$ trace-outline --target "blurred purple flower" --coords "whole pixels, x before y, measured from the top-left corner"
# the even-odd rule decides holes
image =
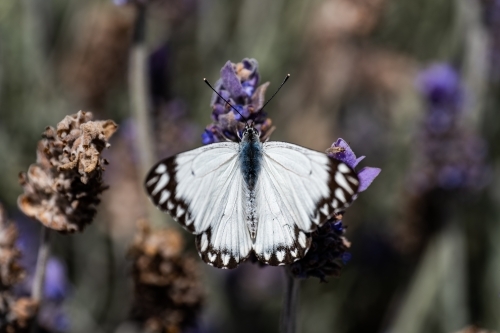
[[[265,101],[265,92],[269,84],[268,82],[259,86],[259,81],[258,64],[256,60],[245,58],[240,63],[234,64],[229,61],[221,68],[221,77],[215,84],[214,89],[235,108],[239,112],[236,112],[222,99],[214,92],[211,101],[213,123],[207,126],[202,136],[203,145],[226,140],[238,141],[238,137],[248,120],[253,120],[255,128],[261,133],[261,141],[267,140],[273,129],[271,119],[267,117],[266,113],[261,109]]]
[[[47,262],[46,271],[44,291],[44,295],[47,299],[55,301],[61,301],[67,296],[69,287],[67,279],[66,268],[61,261],[51,256]]]
[[[417,87],[426,99],[430,107],[447,107],[442,111],[459,111],[459,107],[461,107],[463,103],[463,88],[460,81],[460,77],[453,67],[448,64],[440,63],[431,66],[419,74],[417,78]]]
[[[331,148],[327,151],[331,157],[343,162],[349,166],[353,169],[365,158],[365,155],[357,158],[356,156],[346,141],[340,138],[332,144]],[[376,177],[381,173],[381,168],[365,167],[357,172],[360,183],[358,190],[358,192],[362,192],[366,190]],[[343,148],[339,152],[339,148]]]
[[[421,72],[417,78],[417,87],[428,106],[420,138],[417,141],[422,152],[422,161],[413,175],[415,183],[413,188],[424,191],[434,188],[449,190],[464,188],[479,188],[484,185],[486,172],[484,161],[486,154],[485,143],[461,123],[465,92],[459,74],[449,65],[445,63],[433,65]]]

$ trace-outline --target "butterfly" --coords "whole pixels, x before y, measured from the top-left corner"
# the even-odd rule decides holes
[[[196,236],[196,245],[199,255],[207,264],[220,268],[235,268],[253,253],[259,261],[275,266],[289,264],[304,257],[312,243],[310,233],[332,216],[348,207],[356,196],[360,182],[355,171],[347,165],[324,154],[291,143],[271,141],[262,143],[259,139],[259,133],[250,122],[245,127],[238,142],[219,142],[200,147],[162,160],[152,167],[145,180],[145,188],[153,203],[160,209],[167,212],[179,223]]]

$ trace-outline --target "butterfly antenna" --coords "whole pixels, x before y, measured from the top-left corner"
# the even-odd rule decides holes
[[[228,101],[217,92],[208,81],[205,77],[204,79],[203,79],[206,84],[223,100],[235,111],[244,119],[245,117]]]
[[[281,84],[277,90],[265,103],[257,112],[259,112],[263,110],[268,103],[272,100],[289,78],[290,77],[290,73],[289,75],[288,73],[284,80]]]

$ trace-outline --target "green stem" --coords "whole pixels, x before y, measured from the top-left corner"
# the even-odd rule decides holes
[[[154,144],[152,134],[152,126],[149,113],[149,100],[148,96],[149,89],[147,75],[147,57],[145,41],[146,27],[146,5],[138,4],[135,22],[132,47],[130,55],[129,82],[130,107],[137,126],[137,142],[139,153],[139,178],[141,183],[148,171],[153,165],[155,161]],[[151,224],[159,226],[163,224],[167,219],[153,205],[148,202],[148,214]]]
[[[285,268],[285,291],[283,305],[280,322],[280,333],[292,333],[296,332],[297,310],[298,299],[299,291],[299,280],[293,277],[291,273],[288,268]]]
[[[47,227],[42,227],[41,232],[40,238],[40,243],[36,267],[35,274],[32,287],[32,296],[33,300],[40,302],[43,297],[44,286],[46,266],[50,252],[50,231]]]

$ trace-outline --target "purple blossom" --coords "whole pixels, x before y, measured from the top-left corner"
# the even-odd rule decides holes
[[[451,111],[449,107],[452,107],[453,111],[458,111],[458,109],[463,103],[463,88],[460,81],[460,77],[453,67],[448,64],[440,63],[431,66],[419,74],[417,78],[417,87],[426,99],[429,106],[438,108],[447,107],[446,110]]]
[[[416,172],[412,175],[414,183],[412,187],[418,191],[425,191],[435,188],[449,190],[469,188],[480,188],[485,182],[485,177],[488,173],[484,167],[484,162],[486,151],[484,142],[463,125],[463,112],[465,91],[461,82],[460,75],[449,65],[445,63],[433,65],[421,72],[417,78],[417,87],[427,105],[426,113],[420,135],[415,149],[420,149],[422,160],[416,168]]]
[[[346,141],[340,138],[335,142],[334,142],[328,152],[330,156],[338,160],[343,162],[353,169],[366,157],[361,155],[358,159]],[[358,190],[358,192],[362,192],[366,190],[373,181],[379,174],[381,172],[381,168],[365,167],[358,171],[357,173],[360,183]],[[337,150],[342,147],[341,151]]]
[[[344,235],[346,229],[339,218],[342,216],[338,215],[328,221],[311,234],[311,246],[305,257],[297,261],[290,265],[291,273],[297,278],[303,278],[316,277],[322,282],[326,282],[326,278],[331,276],[339,277],[343,267],[351,258],[351,254],[347,251],[350,245]]]
[[[58,301],[62,301],[66,297],[68,293],[69,287],[67,279],[66,269],[62,262],[57,259],[53,257],[48,260],[46,268],[45,284],[44,289],[44,296],[50,300]]]
[[[271,119],[267,118],[267,114],[261,109],[265,101],[264,98],[265,92],[269,84],[266,83],[259,86],[258,62],[254,59],[249,59],[245,58],[240,63],[234,64],[229,61],[221,68],[221,78],[214,84],[214,89],[235,108],[239,112],[236,112],[221,98],[214,92],[211,101],[213,123],[208,126],[202,136],[203,145],[226,140],[238,141],[238,137],[248,120],[253,120],[255,128],[261,133],[261,140],[263,141],[268,138],[273,129]]]

